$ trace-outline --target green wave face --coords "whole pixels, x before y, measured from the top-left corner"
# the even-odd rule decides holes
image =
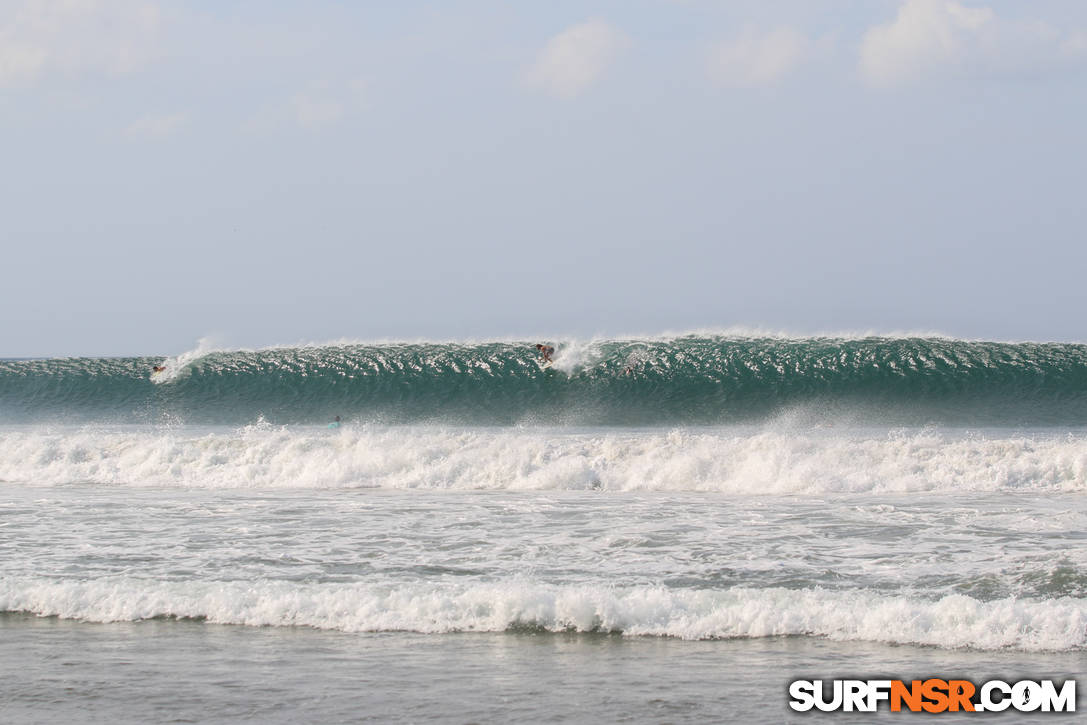
[[[136,423],[245,424],[262,418],[270,423],[318,424],[338,415],[349,421],[494,425],[707,425],[756,422],[788,412],[874,423],[990,426],[1043,425],[1087,425],[1087,345],[972,342],[937,338],[792,339],[716,337],[685,337],[667,340],[634,340],[557,344],[553,367],[543,368],[532,343],[350,345],[209,353],[191,360],[167,361],[166,373],[150,375],[161,358],[81,358],[0,361],[0,423]]]

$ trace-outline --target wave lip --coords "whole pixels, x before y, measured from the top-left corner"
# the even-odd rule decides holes
[[[812,338],[687,336],[661,339],[558,342],[554,367],[543,369],[531,342],[356,345],[217,352],[207,345],[173,359],[93,358],[0,361],[0,423],[69,422],[243,424],[262,418],[277,424],[317,424],[338,415],[347,419],[395,423],[432,422],[491,425],[528,423],[575,425],[701,425],[760,421],[794,408],[809,408],[825,418],[856,417],[905,425],[932,423],[980,425],[1087,425],[1087,346],[1078,344],[977,342],[938,338]],[[153,366],[167,368],[152,379]]]
[[[35,485],[92,484],[197,488],[353,488],[501,490],[704,491],[743,495],[893,493],[924,491],[1087,491],[1087,434],[1033,437],[965,435],[928,430],[882,433],[823,431],[798,433],[788,427],[781,429],[570,432],[562,430],[347,426],[338,430],[255,426],[222,432],[105,430],[18,430],[0,437],[0,480]]]
[[[782,589],[672,590],[658,587],[628,588],[548,585],[520,582],[441,587],[423,585],[301,584],[282,582],[152,582],[126,579],[94,582],[61,582],[41,580],[0,580],[0,610],[99,622],[135,621],[167,617],[200,619],[215,623],[260,626],[304,626],[353,632],[406,631],[425,633],[497,632],[530,628],[550,632],[605,632],[636,636],[661,636],[695,640],[796,636],[960,648],[1042,651],[1082,650],[1087,644],[1087,599],[1064,598],[1055,600],[1007,599],[985,602],[961,594],[935,599],[883,595],[863,590]]]

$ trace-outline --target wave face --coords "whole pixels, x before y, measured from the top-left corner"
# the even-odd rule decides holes
[[[339,415],[348,420],[390,423],[429,422],[486,425],[707,425],[754,422],[799,409],[815,416],[905,425],[936,424],[987,426],[1087,425],[1087,346],[1076,344],[971,342],[939,338],[767,338],[690,336],[664,340],[623,340],[557,344],[554,367],[542,369],[531,343],[353,345],[188,353],[177,358],[82,358],[0,361],[0,422],[245,424],[261,419],[278,424],[317,424]],[[154,365],[165,365],[165,372],[150,376]]]

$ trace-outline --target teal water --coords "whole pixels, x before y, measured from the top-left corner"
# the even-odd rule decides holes
[[[557,342],[554,367],[542,369],[532,342],[350,345],[188,353],[177,358],[78,358],[0,361],[0,423],[64,422],[242,424],[260,419],[276,424],[321,423],[338,414],[348,420],[388,423],[428,422],[493,425],[544,423],[551,425],[694,425],[756,422],[789,410],[803,409],[819,416],[843,417],[882,424],[1000,426],[1087,425],[1087,346],[1077,344],[976,342],[939,338],[772,338],[689,336],[670,339]],[[152,378],[156,364],[168,369]]]

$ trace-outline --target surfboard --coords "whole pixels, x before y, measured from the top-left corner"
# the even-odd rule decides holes
[[[554,363],[552,360],[549,360],[544,362],[540,365],[541,369],[547,369],[552,367]]]

